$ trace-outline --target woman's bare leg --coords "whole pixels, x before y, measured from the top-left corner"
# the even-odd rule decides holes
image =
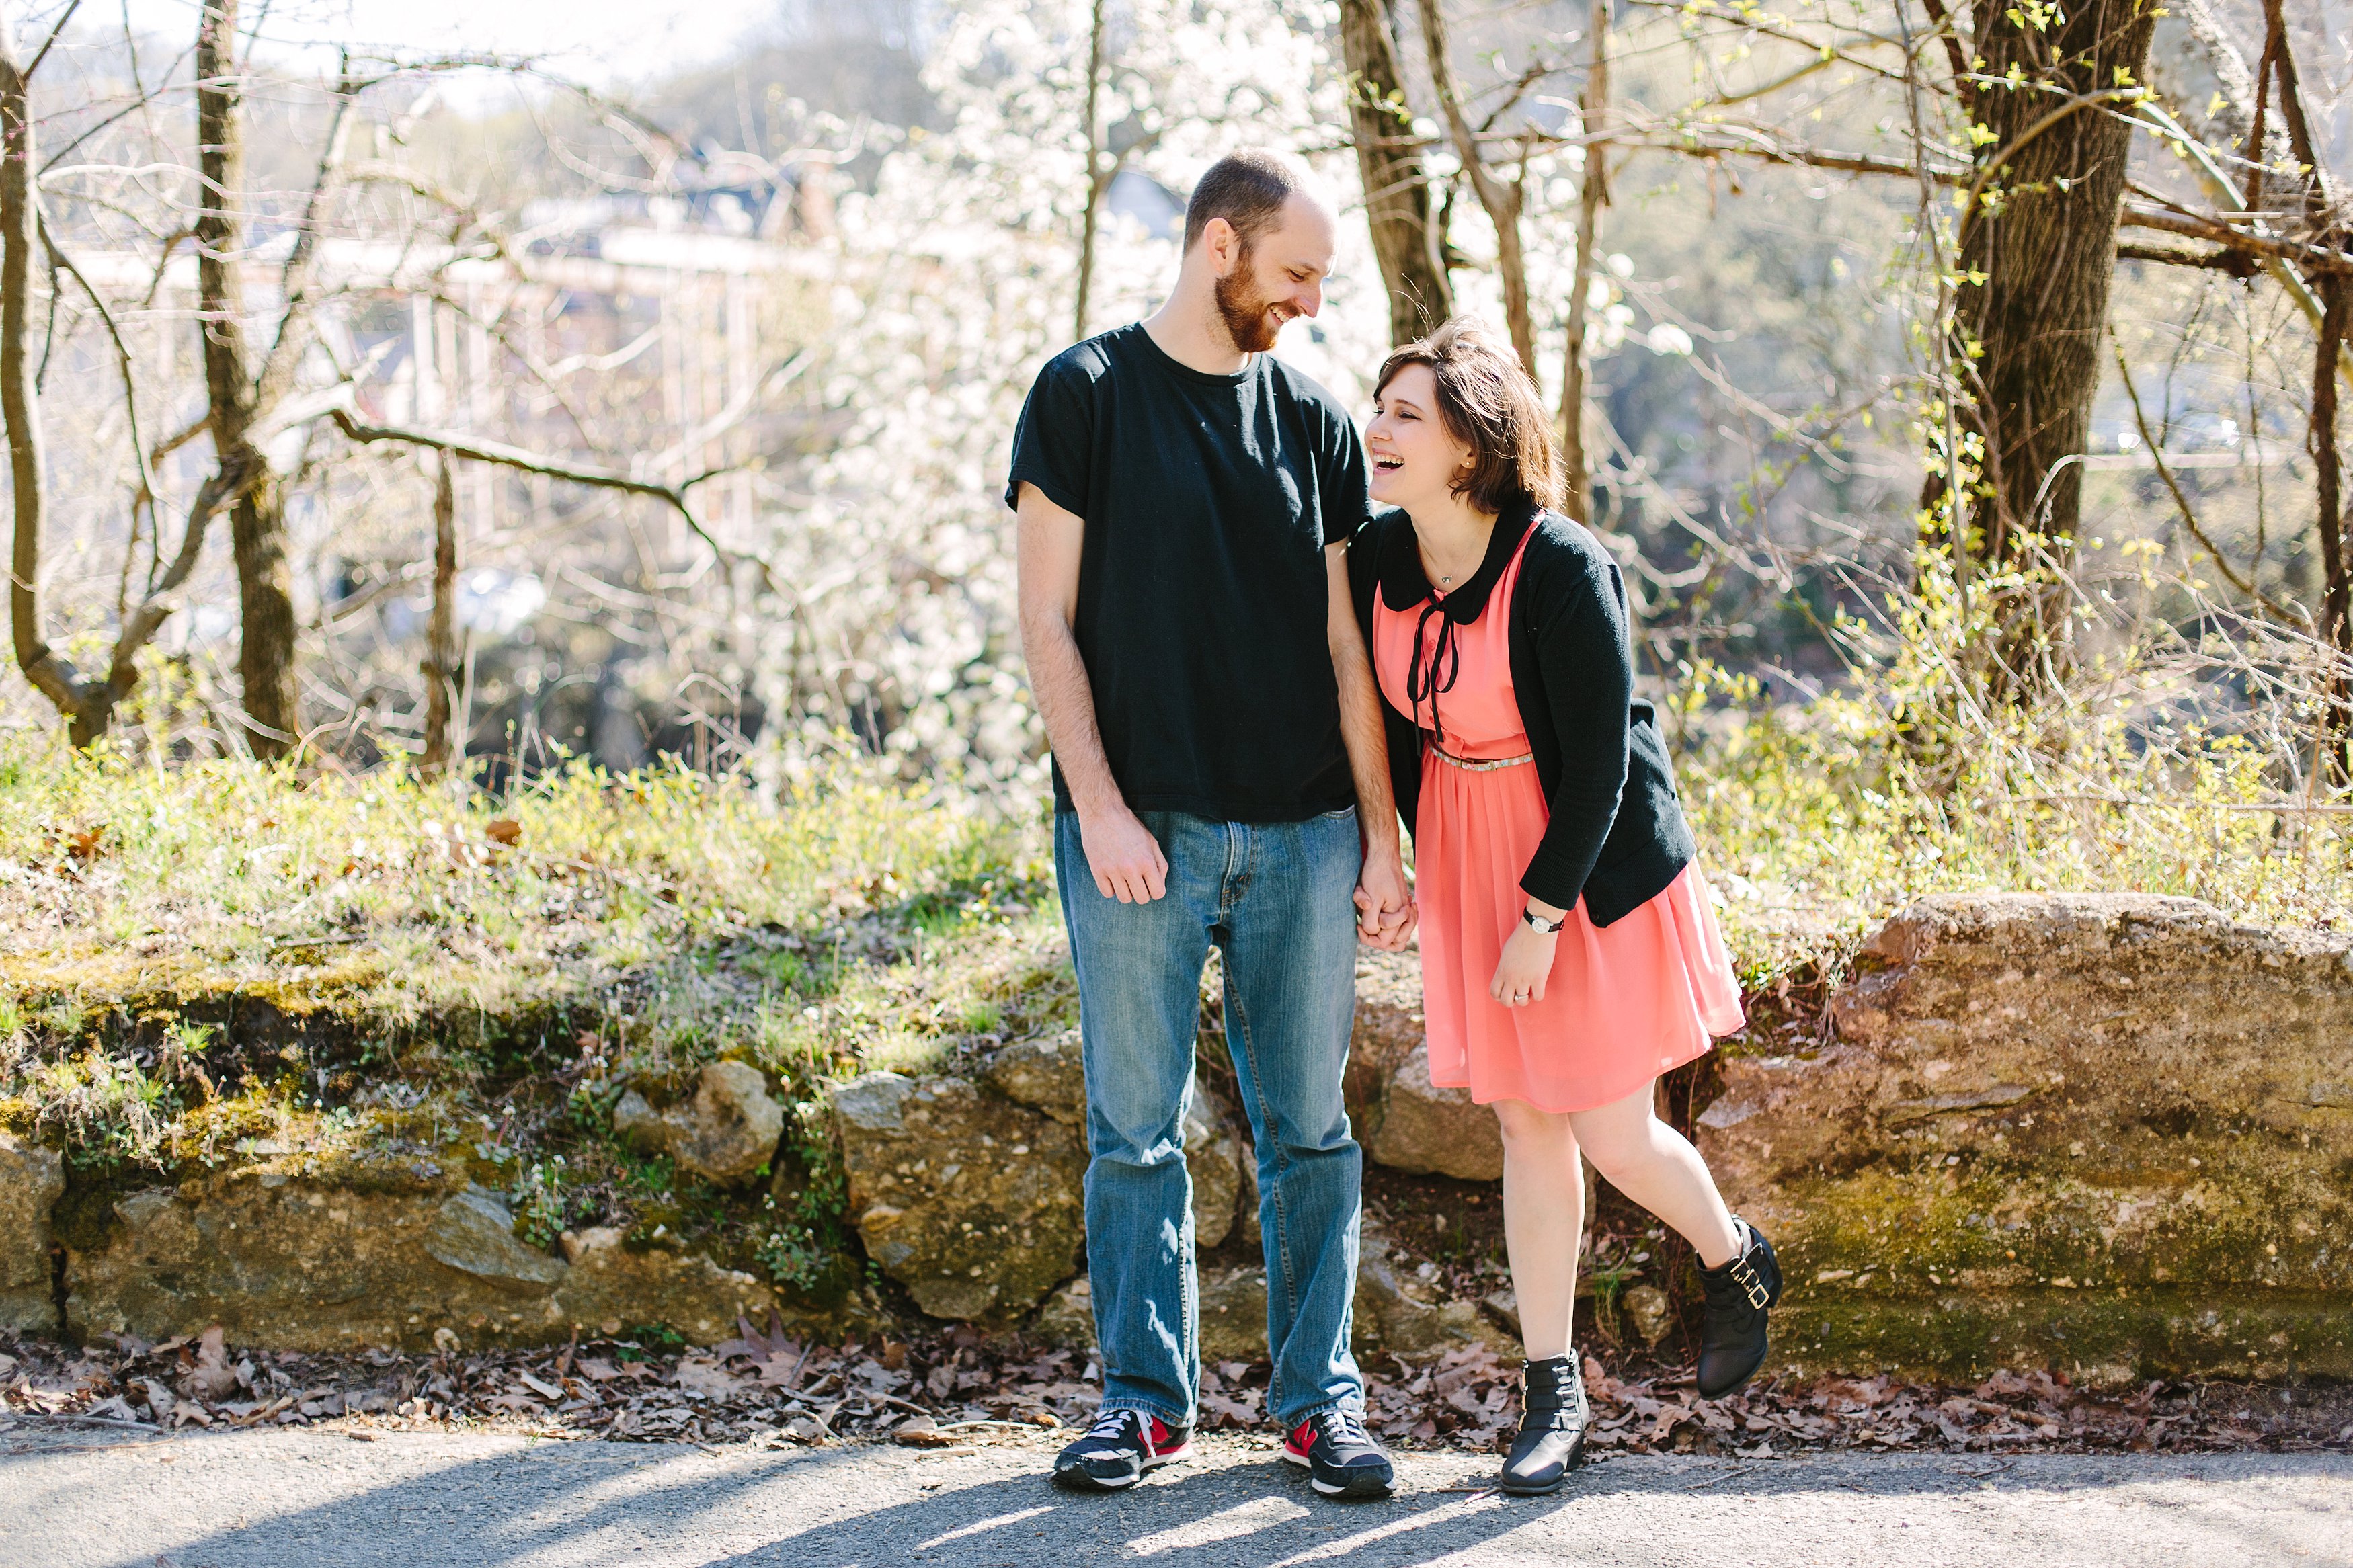
[[[1700,1154],[1688,1141],[1656,1118],[1653,1082],[1614,1103],[1567,1116],[1575,1142],[1599,1173],[1627,1196],[1672,1226],[1693,1245],[1704,1267],[1717,1268],[1730,1261],[1739,1251],[1738,1231]],[[1507,1121],[1506,1149],[1506,1216],[1509,1234],[1511,1163]],[[1518,1253],[1513,1254],[1515,1277]]]
[[[1535,1361],[1567,1354],[1570,1343],[1578,1250],[1585,1223],[1579,1144],[1569,1116],[1543,1111],[1521,1100],[1502,1100],[1493,1105],[1502,1128],[1504,1154],[1503,1197],[1506,1243],[1526,1357]]]

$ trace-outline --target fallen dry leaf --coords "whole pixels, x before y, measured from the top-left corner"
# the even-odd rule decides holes
[[[239,1384],[236,1372],[227,1363],[224,1331],[217,1324],[206,1329],[182,1383],[182,1392],[190,1396],[216,1404],[236,1391]],[[188,1361],[185,1349],[181,1352],[184,1361]]]
[[[905,1343],[903,1370],[864,1353],[864,1346],[794,1345],[772,1327],[704,1350],[654,1355],[615,1343],[470,1353],[237,1354],[217,1333],[153,1346],[129,1337],[79,1351],[0,1331],[11,1373],[0,1378],[0,1415],[100,1414],[166,1431],[177,1426],[294,1426],[339,1417],[361,1428],[441,1425],[621,1440],[766,1445],[895,1437],[901,1429],[937,1436],[909,1441],[933,1454],[998,1439],[964,1423],[985,1417],[1050,1426],[1088,1420],[1101,1394],[1092,1358],[961,1330],[875,1344]],[[1972,1388],[1907,1384],[1888,1377],[1765,1381],[1725,1401],[1699,1401],[1687,1369],[1611,1370],[1586,1357],[1595,1453],[1788,1454],[1799,1451],[2084,1452],[2334,1451],[2353,1444],[2353,1391],[2294,1394],[2242,1385],[2150,1384],[2120,1391],[2084,1391],[2052,1373],[2000,1373]],[[1366,1362],[1367,1423],[1389,1441],[1488,1452],[1516,1423],[1517,1373],[1483,1350]],[[1268,1367],[1229,1362],[1203,1369],[1202,1424],[1261,1428]],[[188,1385],[199,1372],[237,1392],[207,1409]]]
[[[738,1381],[715,1361],[689,1356],[681,1359],[672,1374],[674,1383],[681,1389],[712,1396],[724,1398],[737,1392]]]
[[[893,1440],[902,1446],[926,1447],[945,1447],[962,1443],[965,1439],[955,1433],[943,1428],[928,1415],[909,1417],[892,1431]]]

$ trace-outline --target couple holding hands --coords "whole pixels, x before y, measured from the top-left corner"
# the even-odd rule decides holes
[[[1290,319],[1316,314],[1335,249],[1335,219],[1288,161],[1245,152],[1213,165],[1190,196],[1176,286],[1156,314],[1067,350],[1039,374],[1018,426],[1007,498],[1018,512],[1020,622],[1031,679],[1053,752],[1058,878],[1080,993],[1089,1124],[1085,1236],[1105,1392],[1097,1422],[1055,1461],[1061,1484],[1115,1490],[1188,1452],[1198,1377],[1196,1270],[1183,1132],[1207,952],[1222,950],[1228,1045],[1255,1143],[1272,1374],[1265,1404],[1322,1495],[1385,1496],[1393,1469],[1362,1423],[1363,1383],[1349,1349],[1362,1157],[1342,1101],[1357,942],[1400,950],[1419,929],[1431,1080],[1493,1105],[1503,1130],[1505,1237],[1526,1352],[1522,1422],[1499,1480],[1506,1492],[1551,1492],[1580,1458],[1588,1411],[1570,1337],[1586,1160],[1694,1246],[1707,1294],[1698,1390],[1727,1394],[1761,1364],[1780,1276],[1767,1239],[1729,1212],[1696,1151],[1654,1115],[1654,1080],[1742,1024],[1738,987],[1713,916],[1651,705],[1634,697],[1628,611],[1618,567],[1590,532],[1556,512],[1562,479],[1550,419],[1520,362],[1475,321],[1458,320],[1388,357],[1364,437],[1330,394],[1268,353]],[[1414,835],[1416,879],[1408,889],[1398,821]]]

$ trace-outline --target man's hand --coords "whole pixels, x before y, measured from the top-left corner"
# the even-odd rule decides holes
[[[1400,952],[1411,939],[1417,914],[1403,868],[1398,814],[1389,776],[1381,701],[1355,612],[1346,566],[1346,543],[1326,547],[1329,608],[1326,626],[1340,704],[1343,739],[1356,794],[1364,859],[1356,894],[1360,939],[1377,949]]]
[[[1418,913],[1398,855],[1375,852],[1366,855],[1354,899],[1357,910],[1360,940],[1382,951],[1403,951],[1413,936]]]
[[[1083,852],[1101,894],[1129,903],[1148,902],[1165,896],[1167,863],[1156,841],[1123,798],[1103,750],[1093,706],[1091,681],[1072,634],[1084,534],[1084,521],[1053,502],[1033,483],[1018,486],[1018,595],[1021,632],[1031,683],[1053,753],[1078,811]]]
[[[1142,903],[1158,900],[1166,895],[1167,862],[1156,839],[1124,801],[1103,809],[1080,813],[1081,841],[1095,882],[1103,895],[1127,903]]]

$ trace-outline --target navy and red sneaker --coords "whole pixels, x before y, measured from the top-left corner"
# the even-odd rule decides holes
[[[1084,1436],[1065,1447],[1057,1457],[1052,1474],[1055,1484],[1079,1490],[1117,1490],[1135,1484],[1147,1470],[1192,1456],[1189,1427],[1169,1426],[1158,1418],[1132,1409],[1105,1409]]]
[[[1282,1458],[1309,1469],[1314,1489],[1322,1495],[1342,1498],[1379,1498],[1390,1495],[1395,1477],[1389,1458],[1367,1432],[1357,1414],[1345,1410],[1333,1410],[1309,1418],[1292,1430],[1284,1445]]]

